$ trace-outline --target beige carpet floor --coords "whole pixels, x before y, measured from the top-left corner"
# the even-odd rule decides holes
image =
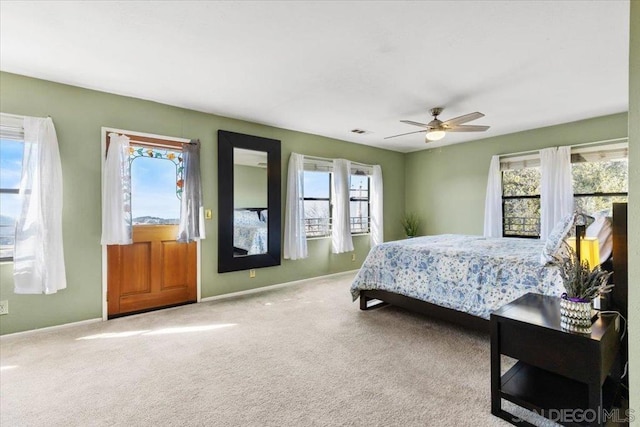
[[[410,426],[479,426],[508,425],[490,414],[490,337],[392,307],[363,312],[351,300],[349,289],[353,273],[332,278],[312,280],[302,284],[231,299],[191,305],[103,322],[1,338],[0,424],[4,426]]]

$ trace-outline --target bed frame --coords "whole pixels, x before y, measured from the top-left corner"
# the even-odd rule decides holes
[[[467,328],[489,333],[490,331],[490,321],[464,312],[447,308],[413,298],[383,290],[360,290],[360,310],[368,310],[382,307],[389,304],[432,317],[440,319],[463,326]]]
[[[490,327],[490,321],[464,312],[447,308],[413,298],[382,290],[360,290],[360,310],[367,310],[378,308],[389,304],[432,317],[460,325],[467,328],[489,333]],[[627,264],[627,203],[613,203],[613,259],[615,282],[616,286],[612,290],[610,298],[611,302],[611,309],[619,311],[626,317],[627,313],[627,283],[628,279]]]

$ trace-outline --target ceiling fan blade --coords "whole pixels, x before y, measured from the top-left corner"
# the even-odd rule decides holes
[[[388,139],[402,136],[407,135],[418,133],[423,133],[428,131],[428,129],[423,129],[425,130],[422,130],[406,133],[390,136],[383,138],[384,139]]]
[[[448,120],[443,122],[443,126],[452,126],[465,123],[479,118],[484,117],[484,114],[479,112],[473,112],[475,113],[471,113],[451,119]]]
[[[474,125],[460,125],[462,126],[456,126],[451,128],[447,128],[445,132],[476,132],[489,130],[490,126]]]
[[[418,122],[413,121],[409,120],[400,120],[400,122],[416,126],[428,128],[429,126],[429,125]]]

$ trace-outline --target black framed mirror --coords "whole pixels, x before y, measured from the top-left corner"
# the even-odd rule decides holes
[[[219,130],[218,135],[218,237],[219,241],[218,254],[218,273],[281,265],[281,152],[280,141],[272,139]]]

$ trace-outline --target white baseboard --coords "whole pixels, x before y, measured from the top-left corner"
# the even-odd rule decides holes
[[[208,297],[202,298],[200,302],[206,302],[230,298],[257,293],[263,292],[267,291],[300,284],[315,280],[328,278],[353,273],[358,271],[358,269],[347,271],[309,278],[293,281],[272,285],[241,291]]]
[[[288,282],[251,289],[243,291],[235,292],[219,295],[203,298],[199,302],[203,302],[219,300],[257,293],[305,283],[315,280],[329,278],[354,273],[358,271],[358,269],[346,271]],[[48,332],[75,326],[100,322],[105,321],[101,318],[96,318],[47,327],[40,328],[24,331],[1,335],[0,339],[42,332]],[[142,313],[139,315],[149,314],[153,312]],[[179,306],[179,308],[184,306]]]
[[[17,336],[22,335],[27,335],[35,333],[44,332],[48,332],[61,329],[88,324],[101,322],[104,320],[101,318],[93,318],[95,319],[90,319],[58,325],[40,328],[24,331],[7,334],[0,336],[0,340],[4,338]]]

